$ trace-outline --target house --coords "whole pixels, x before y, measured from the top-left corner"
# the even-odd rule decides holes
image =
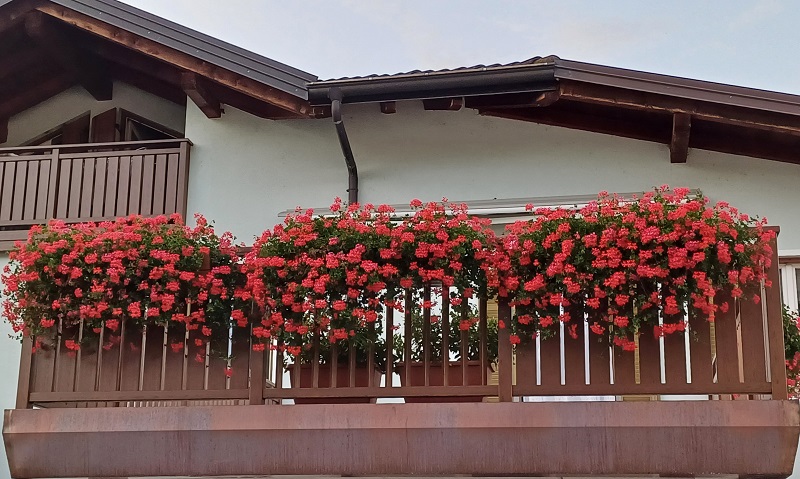
[[[126,216],[201,212],[246,243],[297,206],[320,207],[338,195],[359,202],[403,204],[412,198],[464,200],[499,223],[513,219],[526,204],[573,204],[603,190],[631,193],[666,184],[696,188],[778,225],[784,300],[797,307],[797,271],[800,267],[800,224],[791,205],[800,202],[800,96],[582,63],[549,56],[508,64],[324,80],[112,0],[0,0],[0,246],[5,252],[33,226],[55,217],[73,222]],[[315,475],[687,475],[722,474],[785,477],[791,473],[800,430],[797,404],[785,400],[778,288],[768,298],[762,333],[759,382],[737,381],[738,391],[713,384],[693,391],[715,401],[503,404],[316,405],[299,408],[263,403],[282,396],[245,380],[264,373],[257,361],[243,363],[245,383],[217,391],[153,390],[82,390],[74,376],[69,391],[40,390],[29,357],[8,341],[2,346],[3,370],[4,439],[12,477],[58,477],[294,474]],[[250,406],[90,407],[195,400],[249,402]],[[497,385],[481,384],[486,395],[515,396],[508,369]],[[619,394],[669,394],[660,383]],[[730,401],[736,391],[766,400]]]

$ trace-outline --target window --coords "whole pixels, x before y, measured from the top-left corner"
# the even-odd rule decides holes
[[[130,112],[126,110],[122,109],[120,123],[123,141],[150,141],[154,140],[183,138],[183,134],[160,124]]]

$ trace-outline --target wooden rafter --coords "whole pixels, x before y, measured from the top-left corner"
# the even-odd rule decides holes
[[[609,106],[617,108],[665,113],[663,114],[684,113],[696,118],[722,123],[800,135],[800,114],[796,115],[744,108],[691,99],[671,97],[666,95],[586,83],[561,80],[561,98],[581,102]]]
[[[45,15],[39,12],[31,12],[25,18],[24,22],[26,34],[66,70],[73,75],[86,90],[98,101],[104,101],[111,100],[113,95],[113,81],[105,72],[102,65],[95,61],[89,61],[74,48],[68,38],[59,32],[55,24]]]
[[[478,109],[483,108],[519,108],[542,107],[550,106],[560,98],[560,90],[546,92],[533,92],[506,94],[490,95],[485,96],[469,97],[465,99],[465,107]]]
[[[186,94],[205,115],[208,118],[220,118],[222,115],[222,110],[220,100],[210,93],[206,82],[203,78],[192,72],[184,72],[181,77],[181,87]]]
[[[381,113],[386,114],[392,114],[396,113],[396,102],[394,101],[389,101],[385,102],[381,102],[380,105],[380,109]]]
[[[38,7],[38,10],[60,20],[149,56],[160,59],[186,71],[192,72],[257,99],[277,106],[290,112],[306,116],[310,110],[307,102],[293,95],[265,85],[225,69],[215,66],[184,53],[164,46],[156,42],[102,22],[64,7],[53,4],[46,4]]]
[[[21,0],[23,1],[10,2],[7,4],[0,7],[0,33],[5,32],[15,27],[21,23],[26,14],[45,3],[45,0]]]
[[[146,73],[128,67],[121,64],[113,63],[109,65],[109,73],[114,78],[144,91],[182,106],[186,105],[187,96],[180,87],[163,81]]]
[[[684,113],[673,113],[673,120],[672,137],[670,143],[670,159],[672,163],[687,163],[691,125],[691,115]]]
[[[456,98],[449,98],[431,99],[427,99],[423,100],[423,105],[425,110],[439,110],[456,111],[461,109],[463,105],[463,98],[460,97]]]
[[[39,49],[23,48],[4,56],[0,56],[0,80],[13,76],[16,76],[23,72],[37,66],[43,62],[44,56]]]
[[[35,83],[14,91],[8,92],[8,99],[0,103],[0,118],[9,118],[36,105],[65,90],[76,84],[76,80],[67,73],[56,74],[45,78],[38,83]],[[0,85],[0,92],[5,89]]]

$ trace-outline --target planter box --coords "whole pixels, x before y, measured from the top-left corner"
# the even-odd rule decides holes
[[[400,376],[402,386],[420,386],[425,387],[425,370],[423,362],[414,362],[410,363],[411,370],[409,376],[410,384],[406,384],[405,363],[399,362],[395,370]],[[484,401],[484,396],[440,396],[422,397],[418,396],[405,398],[405,403],[429,403],[452,402],[480,402]],[[463,386],[462,362],[458,361],[450,361],[448,368],[448,386],[456,387]],[[480,361],[467,361],[467,385],[483,385]],[[430,366],[428,386],[444,386],[444,376],[441,362],[431,362]],[[489,378],[491,371],[488,367],[485,375]]]
[[[374,403],[376,398],[364,397],[336,397],[336,389],[350,388],[350,371],[347,364],[338,365],[336,373],[336,387],[331,388],[331,365],[322,363],[318,368],[319,373],[317,389],[331,389],[331,398],[294,398],[295,404],[335,404],[358,403]],[[382,373],[376,369],[370,371],[365,365],[360,365],[355,368],[355,387],[368,387],[370,374],[372,374],[373,386],[379,387]],[[313,367],[309,364],[301,364],[299,389],[313,388]],[[299,387],[294,384],[296,376],[293,367],[289,368],[292,387]]]

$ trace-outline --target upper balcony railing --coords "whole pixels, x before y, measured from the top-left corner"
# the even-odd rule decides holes
[[[372,345],[365,356],[342,354],[318,340],[312,343],[309,358],[324,358],[304,365],[278,351],[252,351],[248,330],[233,330],[227,358],[208,352],[198,357],[188,351],[192,333],[181,324],[136,329],[128,324],[113,343],[104,340],[103,330],[95,346],[87,345],[76,352],[65,347],[67,339],[82,338],[82,332],[60,328],[54,347],[30,354],[30,340],[24,345],[17,407],[125,407],[206,404],[280,404],[291,398],[296,402],[373,402],[378,398],[405,398],[406,402],[510,401],[519,396],[558,396],[695,395],[757,399],[786,399],[786,392],[780,290],[775,286],[755,291],[764,299],[760,302],[732,300],[727,292],[719,300],[730,299],[733,306],[710,323],[705,318],[685,317],[687,333],[657,338],[650,332],[639,334],[635,352],[623,351],[587,331],[593,316],[575,305],[571,317],[585,318],[576,330],[577,339],[563,331],[555,337],[511,347],[508,329],[493,329],[496,319],[509,325],[513,308],[500,301],[495,319],[492,299],[464,300],[459,307],[450,304],[449,295],[430,287],[418,292],[423,299],[439,303],[441,317],[452,321],[431,322],[424,311],[422,321],[413,321],[412,291],[407,291],[405,312],[386,310],[384,324],[386,351],[377,351]],[[473,315],[472,308],[477,306],[478,322],[470,331],[460,331],[456,325]],[[778,285],[777,261],[773,261],[767,277]]]
[[[151,215],[178,213],[185,215],[190,143],[187,139],[169,140],[0,148],[0,250],[9,250],[15,241],[25,239],[30,226],[44,223],[55,218],[71,222],[98,221],[132,214]]]

